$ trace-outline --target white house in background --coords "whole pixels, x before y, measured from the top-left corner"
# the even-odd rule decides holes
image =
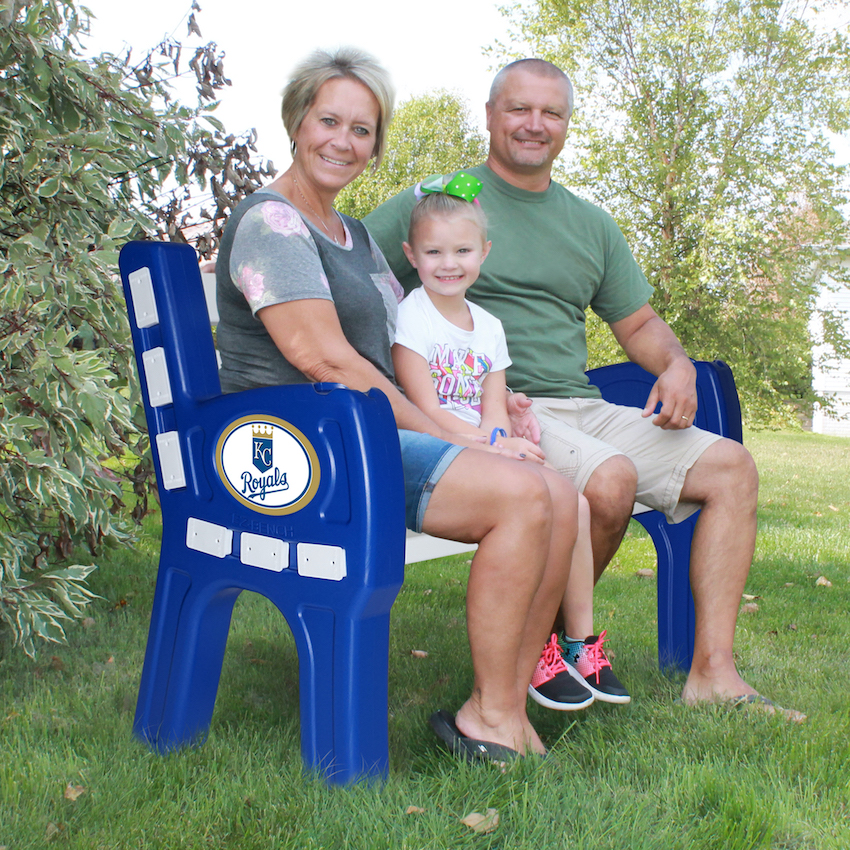
[[[812,419],[812,432],[850,437],[850,360],[832,356],[824,365],[813,369],[813,389],[819,394],[833,397],[835,405],[833,411],[826,411],[816,405]],[[843,287],[837,291],[824,290],[818,300],[818,307],[826,307],[843,312],[845,316],[845,332],[850,336],[850,288]],[[831,347],[817,344],[812,352],[816,358],[831,352]],[[814,339],[820,339],[820,328],[815,328]],[[850,255],[844,261],[845,265],[850,266]]]

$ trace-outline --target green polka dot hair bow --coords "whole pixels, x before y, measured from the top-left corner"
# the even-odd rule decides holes
[[[427,194],[440,193],[451,195],[465,200],[469,202],[476,202],[476,198],[483,187],[483,182],[463,171],[458,171],[453,174],[445,175],[435,174],[428,177],[415,186],[416,197],[420,199]]]

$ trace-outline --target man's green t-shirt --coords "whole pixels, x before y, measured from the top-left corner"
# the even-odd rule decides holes
[[[553,181],[544,193],[516,189],[484,165],[466,170],[485,184],[478,198],[487,216],[492,247],[478,279],[465,296],[499,318],[504,326],[512,365],[507,371],[508,386],[534,397],[600,397],[585,376],[587,357],[585,318],[588,305],[607,323],[625,318],[647,303],[653,290],[638,266],[618,226],[604,210],[580,198]],[[419,285],[418,277],[402,252],[402,242],[406,240],[410,212],[416,201],[412,187],[381,205],[363,220],[406,292]]]

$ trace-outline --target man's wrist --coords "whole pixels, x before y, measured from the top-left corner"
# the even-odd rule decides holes
[[[669,361],[665,371],[676,368],[677,369],[683,369],[687,371],[695,373],[696,371],[694,364],[690,357],[682,350],[680,353],[675,353]]]

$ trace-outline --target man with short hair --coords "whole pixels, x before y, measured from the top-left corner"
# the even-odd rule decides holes
[[[694,659],[681,696],[685,703],[743,701],[775,708],[739,676],[732,654],[738,609],[755,547],[758,477],[753,460],[741,444],[691,427],[697,406],[695,369],[672,330],[648,304],[652,289],[634,259],[619,228],[607,213],[551,180],[552,164],[563,148],[573,105],[572,83],[558,67],[539,59],[524,59],[504,67],[494,79],[486,109],[490,146],[486,164],[466,170],[485,184],[479,199],[487,216],[492,249],[467,297],[498,317],[503,323],[513,364],[506,374],[511,388],[532,398],[530,417],[524,396],[513,403],[520,433],[537,436],[549,462],[573,480],[591,505],[593,553],[597,581],[622,541],[635,500],[664,512],[675,523],[702,509],[693,538],[690,573],[696,615]],[[607,404],[586,378],[585,312],[589,306],[608,324],[628,357],[658,377],[643,411]],[[416,286],[416,275],[401,250],[415,196],[410,188],[382,205],[364,220],[406,291]],[[805,716],[790,711],[785,714],[797,721]]]

